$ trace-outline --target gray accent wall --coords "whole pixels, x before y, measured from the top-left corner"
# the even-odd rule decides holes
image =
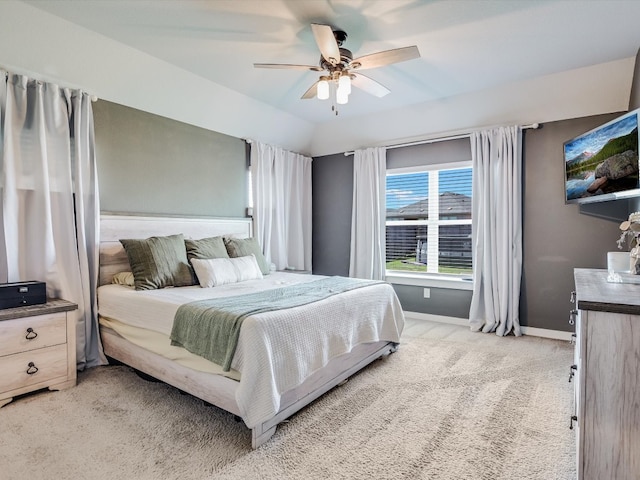
[[[335,275],[348,276],[349,272],[351,228],[351,214],[353,198],[353,156],[346,156],[341,153],[317,158],[312,161],[312,255],[313,273],[323,275]]]
[[[640,108],[640,48],[636,54],[634,70],[630,95],[629,111]]]
[[[626,217],[635,204],[627,201],[617,201],[594,205],[565,205],[564,200],[564,175],[563,142],[617,117],[621,113],[546,123],[539,130],[524,130],[523,139],[523,269],[520,310],[520,323],[525,326],[571,332],[573,328],[567,322],[571,305],[569,301],[570,293],[573,289],[573,269],[577,267],[590,268],[606,268],[606,253],[617,249],[619,219]],[[313,158],[313,227],[314,273],[345,275],[348,271],[349,257],[353,158],[340,155]],[[431,287],[431,298],[423,299],[423,287],[394,285],[404,310],[422,313],[463,318],[467,318],[472,292]],[[439,158],[452,158],[471,154],[468,139],[410,147],[414,152],[408,156],[408,149],[388,150],[388,167],[410,166],[416,157],[413,153],[420,152],[419,158],[437,163]]]
[[[100,185],[101,210],[110,212],[198,216],[241,217],[245,215],[247,192],[247,148],[243,140],[101,100],[94,104],[97,161]],[[617,117],[620,113],[547,123],[537,130],[526,130],[523,136],[523,189],[523,269],[520,316],[521,324],[532,327],[568,331],[569,294],[573,288],[573,268],[606,268],[606,252],[617,250],[618,222],[640,208],[638,200],[611,202],[581,206],[564,204],[563,142]],[[313,272],[326,275],[348,275],[350,242],[353,172],[353,156],[335,154],[315,158],[312,165],[313,215]],[[409,311],[462,318],[467,318],[471,295],[469,291],[431,287],[431,298],[424,300],[422,287],[395,285],[396,291],[404,308]],[[469,141],[463,139],[388,150],[388,168],[470,159]]]
[[[328,275],[348,275],[350,254],[351,218],[353,187],[353,155],[334,154],[313,159],[313,273]],[[435,315],[467,318],[471,299],[471,292],[467,290],[430,288],[431,294],[429,299],[424,299],[423,288],[407,285],[393,285],[404,310]],[[457,161],[471,160],[470,144],[468,139],[459,139],[446,142],[440,142],[387,150],[387,168],[400,168]]]
[[[218,217],[244,217],[247,205],[247,161],[246,146],[243,140],[103,100],[93,103],[98,174],[99,178],[101,210],[107,212]]]
[[[472,291],[465,290],[429,287],[430,293],[430,298],[424,298],[424,287],[418,286],[393,284],[394,289],[402,306],[403,310],[410,312],[416,312],[439,316],[467,319],[471,303]]]
[[[465,161],[471,161],[471,148],[469,138],[458,139],[428,143],[399,148],[392,148],[387,150],[387,169],[391,169],[408,167]]]
[[[573,305],[569,302],[570,292],[574,289],[573,268],[606,268],[607,251],[618,251],[616,242],[619,237],[619,219],[628,216],[629,203],[625,200],[589,205],[564,204],[564,175],[563,142],[618,117],[621,113],[611,114],[547,123],[537,130],[525,130],[524,142],[523,253],[523,275],[520,306],[521,324],[539,328],[569,331],[574,330],[568,323],[568,314]]]

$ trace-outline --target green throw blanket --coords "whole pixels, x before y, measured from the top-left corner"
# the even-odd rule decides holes
[[[191,302],[180,306],[175,316],[171,336],[171,344],[179,346],[222,366],[224,371],[229,371],[237,345],[242,322],[248,316],[276,310],[297,307],[321,300],[346,291],[375,284],[381,282],[335,276],[256,293],[223,298]]]

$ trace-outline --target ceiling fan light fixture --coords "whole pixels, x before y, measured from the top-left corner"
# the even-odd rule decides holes
[[[343,72],[339,78],[338,83],[338,91],[342,90],[342,91],[346,93],[346,95],[350,95],[351,93],[351,78],[350,76],[347,72]]]
[[[336,104],[342,105],[348,103],[348,98],[351,93],[352,86],[380,99],[391,92],[390,90],[373,79],[359,73],[359,70],[371,69],[419,58],[420,54],[417,45],[376,52],[354,59],[352,52],[342,46],[347,37],[346,32],[339,30],[333,30],[332,26],[312,23],[311,28],[316,44],[320,52],[320,58],[317,66],[313,65],[254,63],[255,68],[271,68],[302,70],[310,70],[316,72],[324,72],[315,83],[305,91],[300,99],[308,99],[317,98],[321,100],[332,98],[332,111],[338,114]],[[352,73],[357,69],[358,73]]]
[[[328,99],[330,94],[329,89],[329,83],[326,77],[321,77],[317,85],[317,98],[321,100],[325,100]]]
[[[348,102],[348,94],[345,89],[341,89],[339,85],[336,91],[336,103],[342,105],[347,104]]]

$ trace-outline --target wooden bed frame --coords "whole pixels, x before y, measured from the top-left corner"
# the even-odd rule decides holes
[[[146,238],[150,236],[183,233],[186,237],[201,238],[219,235],[235,236],[243,238],[251,236],[252,226],[250,219],[210,219],[101,215],[100,268],[100,285],[110,283],[114,274],[129,269],[127,256],[119,242],[120,238]],[[238,382],[227,377],[195,371],[131,343],[110,329],[101,326],[101,336],[105,354],[110,357],[240,417],[235,395]],[[392,342],[378,342],[359,345],[349,353],[335,358],[325,367],[309,377],[299,386],[282,394],[280,409],[274,417],[252,429],[252,447],[256,448],[267,441],[275,432],[277,425],[376,359],[397,351],[397,344]]]

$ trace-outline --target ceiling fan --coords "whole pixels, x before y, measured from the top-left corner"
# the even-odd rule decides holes
[[[333,30],[329,25],[311,24],[312,31],[317,45],[321,53],[319,65],[272,64],[264,63],[254,63],[254,67],[260,68],[308,70],[319,72],[324,72],[314,84],[302,95],[302,99],[316,98],[321,99],[329,99],[331,89],[335,90],[335,99],[337,104],[347,104],[352,85],[376,97],[383,97],[391,92],[386,87],[369,77],[358,72],[362,70],[376,68],[421,57],[417,46],[411,46],[383,51],[367,55],[354,59],[351,51],[341,46],[348,36],[343,30]],[[335,105],[331,108],[338,114]]]

